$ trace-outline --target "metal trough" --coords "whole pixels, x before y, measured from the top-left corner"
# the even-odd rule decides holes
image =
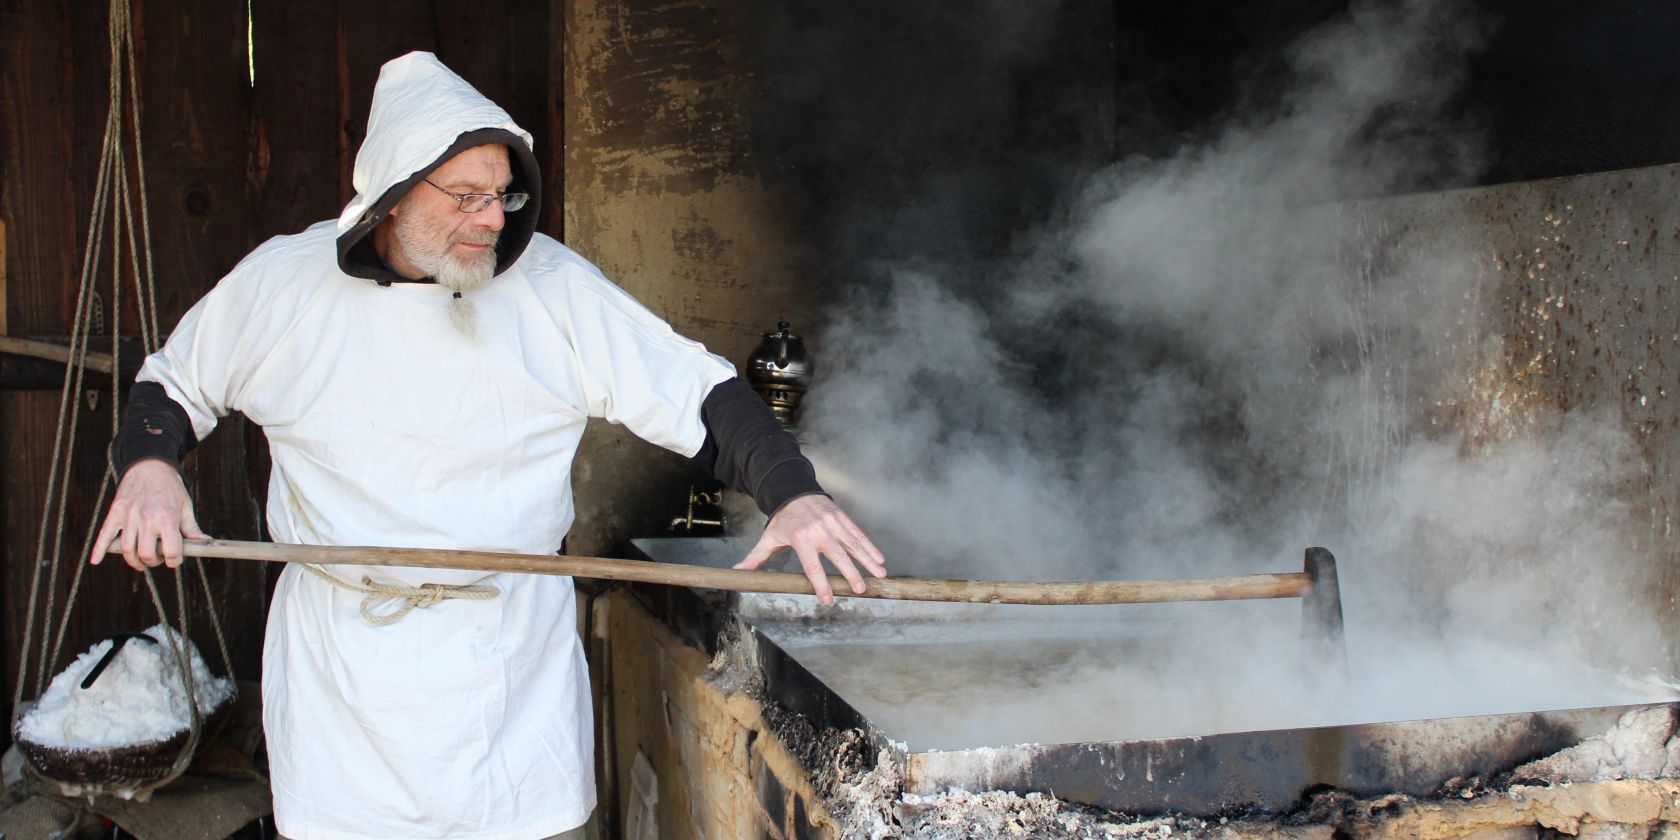
[[[808,596],[733,594],[667,588],[646,590],[645,597],[673,629],[710,651],[724,626],[737,620],[770,699],[821,728],[862,729],[902,768],[906,793],[931,794],[949,788],[1051,793],[1065,800],[1136,814],[1214,815],[1288,812],[1313,790],[1331,786],[1362,796],[1398,793],[1427,796],[1455,778],[1489,778],[1605,731],[1630,709],[1673,699],[1665,689],[1627,686],[1575,695],[1629,702],[1545,710],[1491,709],[1490,713],[1392,721],[1336,721],[1327,725],[1290,725],[1288,714],[1243,731],[1197,731],[1194,725],[1151,722],[1177,711],[1169,697],[1157,707],[1118,694],[1104,675],[1125,663],[1162,655],[1151,647],[1173,631],[1156,626],[1160,614],[1131,617],[1112,608],[1069,608],[1092,616],[1050,626],[1023,623],[1031,607],[848,601],[824,609]],[[1308,630],[1299,661],[1331,710],[1344,670],[1339,601],[1307,598],[1303,610]],[[746,552],[744,543],[716,538],[639,539],[634,545],[648,560],[728,566]],[[1047,710],[1035,694],[1059,663],[1080,666],[1093,685],[1088,701],[1068,710]],[[1307,571],[1335,578],[1332,558],[1308,555]],[[1229,609],[1231,605],[1196,605],[1194,609]]]

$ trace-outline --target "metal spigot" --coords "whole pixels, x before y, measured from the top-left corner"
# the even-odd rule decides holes
[[[727,520],[721,509],[723,490],[712,493],[697,492],[692,485],[689,491],[685,515],[673,519],[670,525],[671,531],[680,528],[691,531],[697,526],[715,526],[721,528],[727,527]],[[718,519],[695,518],[695,507],[700,504],[709,504],[719,507]]]

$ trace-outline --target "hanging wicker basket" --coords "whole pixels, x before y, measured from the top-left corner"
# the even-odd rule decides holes
[[[58,785],[59,793],[70,796],[110,795],[118,798],[146,800],[154,790],[173,780],[189,765],[200,749],[214,738],[229,716],[235,697],[231,692],[220,704],[203,714],[203,723],[196,743],[191,743],[192,731],[189,726],[164,739],[111,748],[75,748],[34,743],[21,735],[21,724],[14,728],[13,737],[30,768],[39,779]]]
[[[226,722],[234,705],[235,693],[230,693],[214,708],[203,713],[203,723],[196,743],[191,743],[192,731],[189,726],[164,739],[111,748],[76,748],[39,744],[21,735],[21,718],[12,735],[29,767],[39,779],[57,785],[59,793],[69,796],[88,796],[107,795],[125,799],[146,800],[153,791],[173,780],[188,766],[201,748],[215,737]]]
[[[214,738],[230,714],[237,691],[236,683],[204,674],[210,681],[201,692],[190,672],[204,667],[195,647],[164,624],[147,632],[117,634],[102,642],[54,678],[46,694],[58,692],[55,709],[73,705],[108,672],[122,673],[119,657],[129,640],[140,639],[175,655],[180,665],[184,692],[181,698],[189,706],[190,717],[177,731],[161,736],[153,730],[150,739],[133,743],[98,747],[68,746],[36,740],[42,733],[28,725],[40,708],[21,709],[11,732],[34,778],[65,795],[93,797],[99,795],[145,800],[152,791],[174,780],[191,764],[201,746]],[[109,709],[104,699],[94,699],[92,709]],[[152,633],[159,632],[175,644],[162,644]],[[113,689],[127,694],[135,689],[132,685]],[[99,659],[92,658],[102,644],[106,647]],[[225,693],[214,688],[217,682],[225,682]],[[172,705],[167,696],[158,698],[165,705]]]

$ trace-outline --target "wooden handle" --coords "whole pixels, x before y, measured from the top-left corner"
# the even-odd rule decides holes
[[[372,547],[332,547],[219,540],[187,540],[183,553],[197,557],[307,563],[422,567],[547,574],[760,593],[815,594],[811,582],[800,573],[750,571],[606,558],[431,549]],[[902,600],[1043,605],[1079,605],[1263,599],[1303,597],[1312,587],[1305,573],[1280,573],[1205,579],[1062,582],[949,580],[890,577],[883,579],[868,578],[864,594],[853,593],[844,577],[828,577],[835,596]]]

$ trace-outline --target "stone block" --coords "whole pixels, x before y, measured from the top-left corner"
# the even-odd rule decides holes
[[[1615,823],[1583,821],[1577,835],[1578,840],[1649,840],[1653,827],[1649,824]]]

